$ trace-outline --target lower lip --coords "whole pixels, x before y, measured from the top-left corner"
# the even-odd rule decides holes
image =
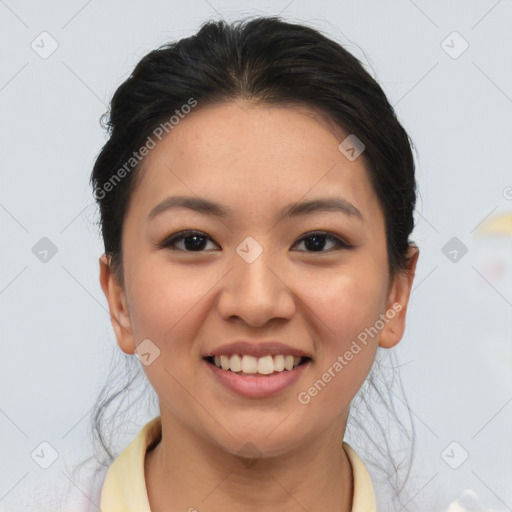
[[[262,375],[250,376],[244,376],[228,371],[219,368],[204,359],[203,362],[220,382],[230,390],[240,395],[251,398],[261,398],[275,395],[292,385],[299,379],[304,372],[311,361],[302,364],[292,370],[285,370],[281,372],[266,376]]]

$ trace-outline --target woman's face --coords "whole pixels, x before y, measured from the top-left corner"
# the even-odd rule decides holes
[[[124,290],[116,286],[103,258],[101,283],[109,301],[118,343],[129,354],[142,342],[144,370],[160,399],[161,414],[230,453],[237,454],[250,442],[262,456],[280,455],[332,428],[342,437],[350,402],[370,371],[378,345],[392,347],[403,335],[405,312],[412,276],[389,280],[384,219],[361,156],[351,161],[338,147],[348,134],[335,135],[326,123],[305,108],[256,106],[240,100],[197,109],[186,117],[145,157],[138,185],[132,195],[123,227]],[[247,371],[256,360],[262,372],[273,371],[269,364],[282,365],[280,355],[307,354],[310,359],[293,370],[276,371],[271,375],[242,375],[216,367],[204,357],[214,353],[245,356],[240,362]],[[219,204],[225,215],[179,206],[161,208],[175,195]],[[296,209],[291,215],[284,215],[289,206],[317,200],[338,200],[341,207]],[[274,356],[258,362],[257,350],[271,341],[288,346],[263,348]],[[196,238],[187,234],[165,247],[164,241],[184,230],[194,230]],[[249,348],[220,348],[238,341],[248,342]]]

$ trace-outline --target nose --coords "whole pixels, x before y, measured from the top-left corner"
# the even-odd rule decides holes
[[[286,283],[280,274],[279,267],[275,262],[268,261],[264,250],[258,258],[249,263],[235,253],[233,259],[233,266],[223,281],[224,285],[220,292],[220,296],[217,303],[218,311],[222,318],[226,320],[238,319],[251,326],[260,327],[275,319],[290,319],[295,311],[295,303],[291,283]]]

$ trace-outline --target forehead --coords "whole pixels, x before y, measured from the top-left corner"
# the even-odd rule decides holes
[[[144,159],[130,208],[145,210],[146,216],[153,206],[171,194],[178,194],[213,198],[221,204],[230,205],[231,210],[241,213],[250,211],[253,217],[261,212],[279,209],[283,204],[329,195],[344,198],[370,217],[379,209],[362,156],[351,162],[337,147],[348,134],[328,121],[317,112],[302,106],[266,106],[252,104],[246,101],[233,101],[226,103],[199,107],[180,121]]]

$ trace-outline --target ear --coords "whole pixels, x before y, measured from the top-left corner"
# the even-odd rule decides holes
[[[398,271],[389,288],[386,310],[388,319],[381,331],[379,346],[386,348],[390,348],[396,345],[402,339],[405,329],[405,323],[407,307],[414,278],[417,262],[419,255],[419,250],[415,245],[410,245],[407,255],[409,262],[407,271]]]
[[[104,254],[99,258],[100,270],[100,283],[108,303],[112,326],[113,326],[119,347],[127,354],[133,354],[136,347],[133,336],[131,322],[123,287],[119,283],[112,271],[110,264],[110,257]]]

